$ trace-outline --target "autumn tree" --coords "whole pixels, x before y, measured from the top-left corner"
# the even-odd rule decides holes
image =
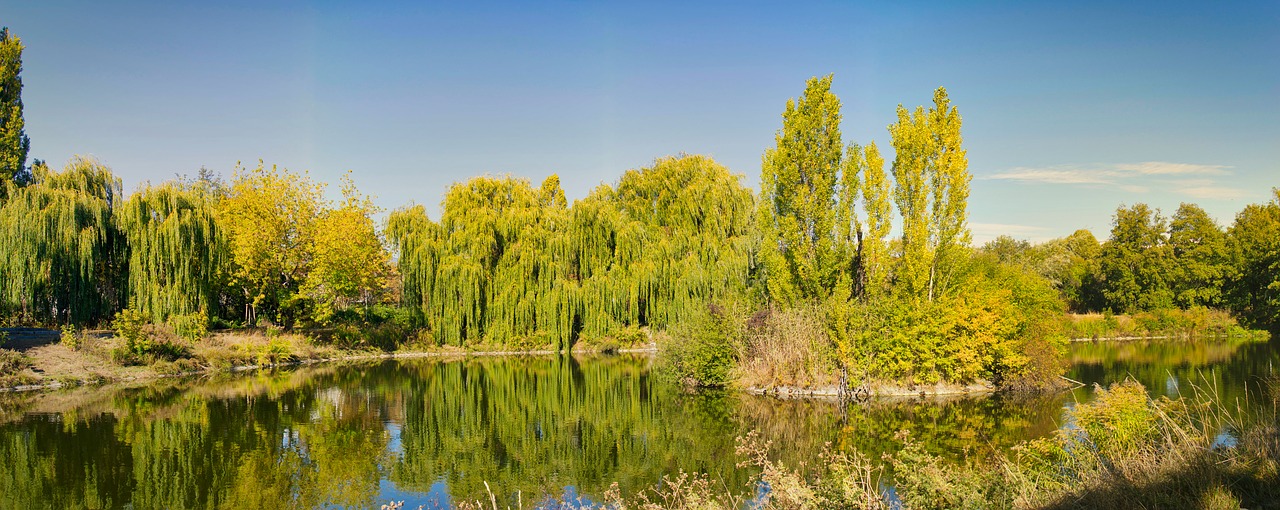
[[[767,150],[763,157],[758,222],[761,233],[760,260],[769,299],[783,303],[823,297],[830,293],[842,274],[848,276],[848,264],[854,250],[850,245],[857,221],[854,205],[858,192],[857,163],[847,164],[839,125],[841,120],[840,101],[831,90],[832,75],[808,80],[804,94],[797,100],[788,100],[783,115],[783,126],[775,135],[775,147]],[[856,148],[849,151],[856,158]]]
[[[11,35],[7,27],[0,30],[0,201],[9,195],[8,186],[12,184],[22,184],[32,178],[25,165],[31,143],[24,130],[23,104],[21,96],[23,86],[20,74],[22,70],[22,53],[24,48],[19,38]]]
[[[300,291],[312,267],[312,250],[316,222],[322,211],[323,186],[312,182],[309,177],[271,166],[268,170],[261,162],[254,170],[238,169],[230,187],[228,197],[222,201],[219,213],[219,222],[225,229],[233,262],[232,281],[247,301],[245,315],[247,321],[255,323],[260,309],[268,311],[275,320],[287,321],[294,320]]]
[[[367,308],[386,285],[390,269],[390,259],[372,219],[379,211],[370,197],[360,195],[349,173],[342,178],[341,190],[343,195],[343,202],[336,208],[323,211],[316,220],[311,256],[313,263],[304,286],[304,293],[314,300],[314,316],[318,322],[327,322],[335,312],[354,302],[359,302]]]
[[[934,105],[927,112],[922,106],[910,111],[900,105],[897,110],[898,121],[888,127],[896,155],[892,166],[896,185],[893,195],[902,223],[901,253],[896,274],[898,289],[906,295],[933,299],[939,292],[949,288],[957,266],[971,237],[967,225],[967,203],[971,178],[967,168],[967,154],[962,147],[961,118],[956,108],[951,105],[945,89],[940,87],[934,92]]]

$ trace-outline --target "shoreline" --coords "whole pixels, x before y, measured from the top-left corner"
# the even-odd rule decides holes
[[[655,346],[615,349],[577,349],[559,350],[545,349],[523,350],[474,350],[450,348],[427,350],[415,350],[375,353],[367,351],[347,351],[337,356],[327,356],[275,363],[232,365],[228,367],[220,367],[209,364],[209,360],[201,360],[201,369],[166,373],[156,372],[154,364],[140,367],[115,366],[110,368],[132,369],[133,375],[117,376],[100,376],[83,379],[83,374],[61,373],[27,369],[38,374],[46,380],[36,384],[0,385],[0,394],[28,392],[103,385],[126,382],[137,382],[221,373],[236,373],[275,368],[352,361],[428,358],[455,359],[474,357],[505,357],[570,355],[639,354],[654,354],[657,350]],[[31,354],[30,350],[23,353],[30,359],[32,367],[48,361],[42,353]],[[74,351],[76,356],[87,357],[92,356],[81,351]]]

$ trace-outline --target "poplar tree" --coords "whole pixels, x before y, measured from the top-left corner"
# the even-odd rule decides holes
[[[758,216],[762,239],[760,256],[768,298],[784,303],[822,297],[830,292],[847,268],[840,260],[852,250],[848,246],[856,221],[853,204],[837,203],[837,185],[843,183],[842,200],[856,200],[857,193],[856,167],[843,165],[844,153],[840,130],[840,100],[830,91],[832,76],[808,79],[804,93],[798,100],[788,100],[783,115],[783,126],[775,135],[776,146],[766,151],[763,157],[760,200]],[[842,169],[852,175],[841,177]]]
[[[887,237],[891,229],[892,223],[890,204],[892,191],[892,184],[888,179],[884,171],[884,161],[875,143],[871,142],[860,151],[859,161],[863,187],[864,207],[866,215],[867,234],[862,243],[862,263],[865,282],[864,287],[869,295],[876,295],[886,291],[889,283],[889,269],[890,261]]]
[[[951,276],[971,237],[967,224],[967,202],[971,177],[968,171],[966,151],[962,148],[961,119],[956,108],[951,106],[945,89],[940,87],[934,92],[934,105],[927,111],[921,106],[910,112],[899,104],[897,111],[898,121],[889,127],[895,154],[893,169],[895,180],[894,200],[903,223],[901,255],[896,273],[898,288],[909,296],[924,297],[931,301],[941,292],[951,288]]]
[[[369,196],[360,195],[349,173],[342,178],[341,189],[344,201],[336,208],[324,210],[317,218],[311,247],[313,264],[301,291],[314,301],[313,318],[324,324],[338,311],[355,302],[363,304],[366,312],[374,299],[386,286],[390,271],[390,259],[371,217],[379,211]]]
[[[24,130],[23,105],[21,95],[23,86],[20,74],[22,70],[22,52],[24,48],[19,38],[11,35],[7,27],[0,30],[0,201],[11,194],[7,187],[12,184],[24,184],[32,178],[26,167],[26,161],[31,143]]]

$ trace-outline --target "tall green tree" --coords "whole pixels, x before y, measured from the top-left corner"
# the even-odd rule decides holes
[[[1227,285],[1227,301],[1231,310],[1252,327],[1275,329],[1280,327],[1280,189],[1273,189],[1274,199],[1267,204],[1251,204],[1238,213],[1233,224],[1228,231],[1228,243],[1234,267]]]
[[[11,35],[7,27],[0,30],[0,201],[9,195],[8,186],[12,184],[23,184],[32,178],[26,167],[26,162],[30,146],[30,139],[26,136],[21,94],[23,86],[20,74],[22,70],[22,53],[24,48],[19,38]]]
[[[859,163],[863,177],[862,181],[867,233],[862,243],[862,267],[866,292],[872,295],[880,294],[887,291],[890,273],[890,259],[888,238],[892,225],[891,209],[892,185],[884,170],[884,160],[875,143],[871,142],[860,151]]]
[[[971,176],[968,171],[966,151],[962,148],[961,119],[957,109],[951,105],[945,89],[940,87],[934,92],[934,104],[927,112],[922,106],[910,111],[900,105],[897,110],[898,119],[889,129],[895,153],[893,172],[895,180],[894,198],[903,227],[900,257],[896,276],[899,290],[909,296],[925,298],[929,300],[952,286],[955,271],[970,240],[970,233],[967,226],[967,203]]]
[[[1172,307],[1174,298],[1169,284],[1171,255],[1165,234],[1167,221],[1156,211],[1144,204],[1140,203],[1130,207],[1119,206],[1114,217],[1110,238],[1102,247],[1100,261],[1101,294],[1106,308],[1123,313]]]
[[[1183,203],[1174,214],[1169,226],[1168,242],[1173,260],[1172,274],[1170,278],[1175,304],[1182,308],[1195,306],[1216,307],[1221,306],[1221,293],[1230,267],[1225,232],[1204,210],[1195,204]]]
[[[841,176],[842,169],[848,174],[858,167],[843,165],[845,153],[839,126],[841,120],[840,101],[831,90],[832,75],[808,80],[804,94],[797,100],[788,100],[783,115],[783,126],[775,135],[775,147],[766,151],[763,158],[758,222],[762,233],[760,256],[768,298],[783,303],[827,296],[843,274],[847,274],[845,259],[851,251],[848,245],[855,221],[853,204],[837,203],[837,186],[843,182],[842,200],[854,200],[857,196],[857,175]],[[837,224],[840,220],[845,223],[837,236]]]
[[[36,165],[32,185],[19,188],[0,208],[0,293],[0,299],[24,316],[41,322],[86,323],[102,320],[113,312],[122,301],[125,245],[114,218],[122,200],[121,181],[105,166],[91,159],[77,157],[61,172],[54,172],[44,165]]]
[[[207,316],[217,315],[230,259],[225,233],[218,223],[219,192],[206,179],[191,182],[169,181],[157,186],[146,185],[134,193],[118,211],[117,222],[129,245],[128,268],[129,307],[142,311],[152,322],[161,323],[171,316],[197,313]]]

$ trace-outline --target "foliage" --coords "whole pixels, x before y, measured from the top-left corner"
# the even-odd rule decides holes
[[[0,29],[0,204],[13,193],[11,186],[24,184],[30,177],[26,169],[26,161],[30,147],[30,141],[24,132],[25,125],[21,95],[23,86],[20,74],[22,70],[22,53],[24,48],[19,38],[10,34],[7,27]]]
[[[71,325],[65,325],[61,328],[60,335],[60,344],[74,350],[79,350],[81,346],[81,337],[75,326]]]
[[[299,293],[313,264],[312,250],[316,221],[321,213],[323,185],[315,184],[306,176],[273,167],[268,169],[261,162],[254,170],[238,169],[226,199],[221,201],[217,218],[228,240],[233,267],[231,284],[240,289],[248,303],[245,318],[251,324],[256,323],[260,309],[275,320],[289,323],[298,317]]]
[[[1169,226],[1168,242],[1174,260],[1170,285],[1176,305],[1181,308],[1200,307],[1218,307],[1223,305],[1221,297],[1226,278],[1229,271],[1229,264],[1226,234],[1204,210],[1195,204],[1183,203],[1174,214]]]
[[[94,160],[76,157],[59,174],[40,164],[34,168],[34,183],[17,189],[0,208],[0,279],[6,283],[0,290],[0,301],[26,316],[45,321],[80,324],[93,322],[109,315],[122,299],[125,243],[113,220],[122,196],[120,180],[107,168]]]
[[[1227,284],[1227,299],[1230,307],[1248,326],[1262,328],[1276,328],[1280,323],[1280,188],[1273,189],[1274,199],[1266,204],[1251,204],[1240,212],[1228,232],[1228,244],[1233,262],[1233,273]]]
[[[1096,448],[1110,456],[1122,456],[1149,439],[1149,435],[1155,433],[1156,411],[1150,404],[1145,388],[1135,381],[1130,380],[1106,389],[1098,388],[1096,400],[1079,406],[1072,412],[1076,423]]]
[[[195,342],[203,339],[208,336],[209,320],[203,313],[192,313],[183,315],[174,315],[169,317],[167,324],[173,331],[178,336],[190,342]]]
[[[854,160],[862,174],[864,205],[866,216],[867,233],[859,246],[862,254],[861,268],[864,275],[865,294],[874,297],[879,296],[887,291],[889,282],[891,261],[887,238],[892,225],[890,199],[892,195],[891,184],[884,171],[884,161],[875,143],[871,142],[864,148],[854,151]]]
[[[822,387],[838,382],[839,372],[832,342],[825,327],[823,308],[816,306],[784,308],[765,308],[754,313],[746,322],[745,340],[736,380],[749,387],[768,388],[777,386]]]
[[[725,307],[713,304],[705,308],[704,312],[694,316],[679,324],[675,329],[672,336],[658,348],[662,358],[661,362],[666,372],[682,383],[692,386],[725,386],[734,380],[734,371],[740,358],[741,340],[744,336],[744,318],[739,307]]]
[[[420,206],[394,211],[388,221],[387,234],[399,249],[404,302],[417,311],[440,344],[505,343],[521,339],[542,338],[555,349],[567,349],[580,337],[602,338],[628,327],[667,327],[710,300],[745,288],[751,195],[727,169],[700,155],[658,159],[652,167],[626,172],[615,188],[603,185],[567,209],[554,175],[537,190],[521,179],[482,177],[451,187],[444,200],[440,223],[431,221]]]
[[[852,215],[858,191],[857,165],[845,163],[844,148],[840,132],[840,100],[830,91],[832,76],[808,79],[803,96],[797,100],[788,100],[783,116],[783,127],[775,136],[776,147],[766,151],[763,158],[758,224],[762,237],[760,257],[768,295],[771,300],[789,304],[801,299],[812,299],[829,293],[841,275],[848,277],[851,260],[850,237],[856,219]],[[856,150],[850,147],[851,160],[856,161]],[[840,202],[836,200],[837,184],[840,189]]]
[[[218,183],[206,178],[194,182],[172,181],[156,186],[146,185],[129,197],[116,216],[119,227],[127,239],[129,248],[128,267],[129,306],[146,315],[153,323],[163,323],[172,315],[200,314],[206,316],[217,314],[221,294],[225,288],[224,276],[229,268],[230,257],[225,230],[218,222],[218,204],[224,192]]]
[[[30,358],[18,351],[7,349],[0,349],[0,375],[6,375],[15,373],[31,365]]]
[[[971,176],[968,171],[967,152],[961,148],[961,118],[956,108],[951,105],[945,89],[940,87],[934,92],[934,105],[926,112],[922,106],[910,112],[899,104],[897,111],[897,122],[889,126],[895,157],[892,170],[895,178],[894,198],[902,224],[901,252],[896,273],[898,290],[908,296],[932,300],[950,287],[953,274],[971,237],[967,224],[967,203]]]
[[[328,323],[336,312],[354,302],[360,302],[367,310],[386,286],[390,271],[390,259],[371,217],[380,211],[369,197],[360,195],[349,174],[342,181],[343,201],[339,208],[325,210],[316,221],[313,243],[313,266],[301,291],[315,301],[314,319],[320,323]]]
[[[125,350],[136,355],[141,355],[149,352],[153,344],[152,340],[146,329],[148,322],[146,316],[134,309],[124,309],[117,313],[112,325],[117,337],[125,340]]]

